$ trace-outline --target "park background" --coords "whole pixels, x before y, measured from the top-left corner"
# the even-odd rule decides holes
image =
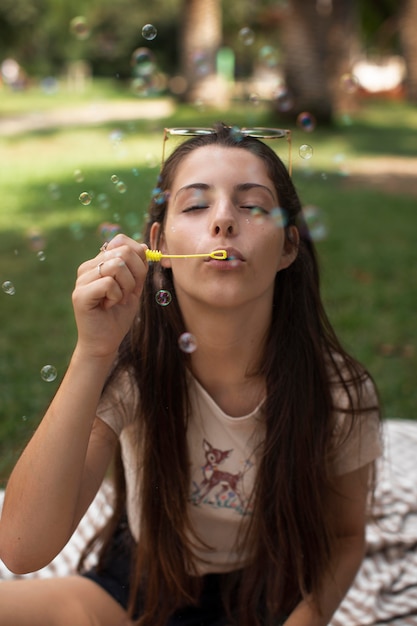
[[[292,129],[293,176],[321,260],[323,297],[330,317],[345,347],[354,353],[372,372],[380,391],[384,417],[416,419],[417,330],[415,320],[417,305],[417,72],[417,0],[156,0],[147,3],[133,0],[2,0],[0,11],[0,285],[0,480],[3,485],[20,451],[39,422],[66,369],[76,336],[70,297],[79,263],[95,255],[103,241],[120,231],[139,238],[144,213],[157,185],[164,127],[207,126],[220,119],[232,125],[280,127]],[[286,159],[286,143],[279,140],[271,144]]]

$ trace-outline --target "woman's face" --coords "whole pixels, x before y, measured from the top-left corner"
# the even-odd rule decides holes
[[[289,266],[296,256],[296,246],[288,246],[278,210],[279,199],[261,158],[242,148],[211,145],[195,149],[178,166],[169,197],[167,212],[158,246],[164,253],[177,254],[207,253],[220,249],[227,249],[228,256],[226,260],[217,260],[206,258],[162,260],[163,266],[172,268],[177,296],[181,305],[187,300],[202,301],[206,306],[221,307],[238,307],[250,301],[262,299],[271,304],[276,273]],[[152,230],[152,246],[156,245],[159,227],[155,224]]]

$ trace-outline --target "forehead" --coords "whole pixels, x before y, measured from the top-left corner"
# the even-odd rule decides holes
[[[203,182],[213,186],[224,185],[234,185],[238,182],[254,182],[273,185],[268,173],[267,168],[262,158],[245,149],[237,147],[228,147],[216,145],[210,145],[195,149],[184,158],[177,168],[173,181],[173,190],[191,182]]]

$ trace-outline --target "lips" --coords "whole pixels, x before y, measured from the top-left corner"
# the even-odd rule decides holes
[[[223,248],[227,251],[227,258],[224,260],[229,261],[236,260],[241,261],[245,261],[244,257],[240,251],[234,248],[229,247],[225,247],[227,248]]]

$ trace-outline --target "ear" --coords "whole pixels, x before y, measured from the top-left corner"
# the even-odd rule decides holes
[[[279,267],[278,271],[288,268],[292,264],[296,258],[298,254],[298,250],[300,238],[299,232],[296,226],[290,226],[287,230],[286,237]]]
[[[165,238],[162,226],[162,224],[158,222],[153,222],[150,232],[150,238],[151,248],[155,250],[159,250],[163,253],[167,253]],[[170,259],[161,259],[160,263],[162,267],[166,268],[171,267]]]

